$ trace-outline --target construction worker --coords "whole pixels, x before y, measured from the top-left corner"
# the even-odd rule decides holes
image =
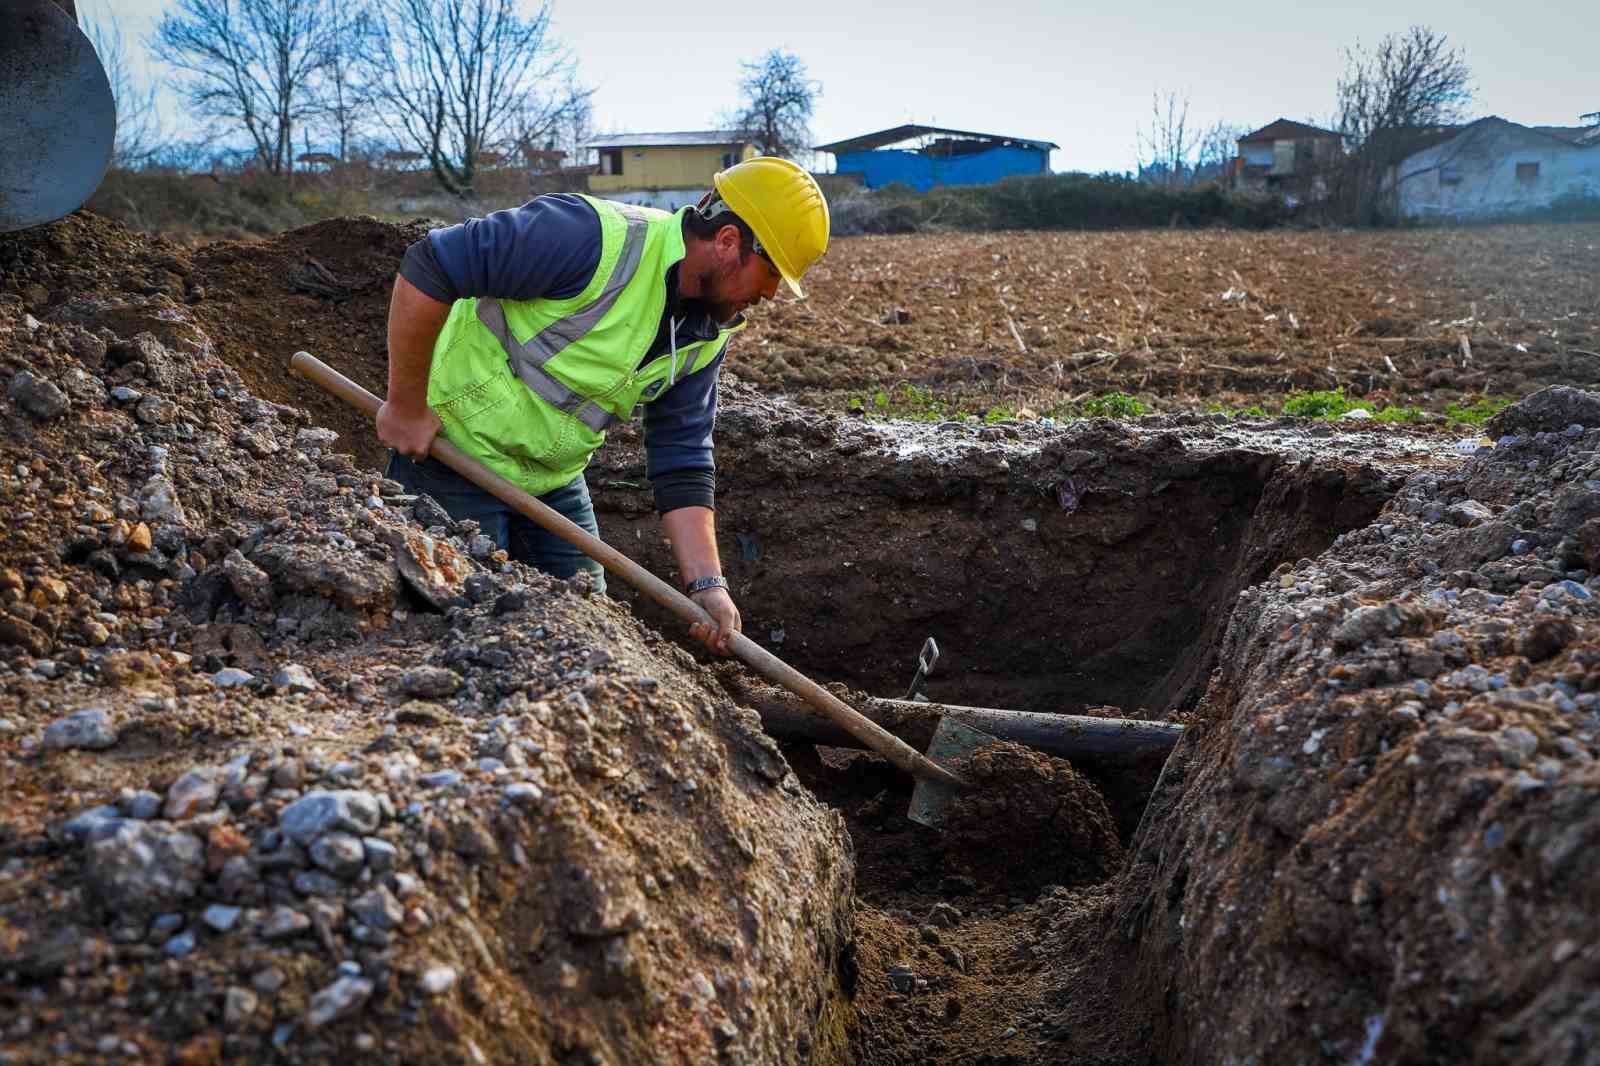
[[[729,338],[745,325],[742,310],[774,295],[781,280],[801,296],[800,278],[828,247],[829,213],[819,187],[806,171],[788,160],[757,156],[720,172],[699,204],[671,213],[573,194],[544,195],[520,207],[433,231],[408,248],[394,287],[388,322],[388,394],[375,419],[379,438],[392,449],[388,474],[413,492],[431,495],[457,520],[470,519],[512,557],[562,578],[586,569],[603,590],[601,566],[426,454],[436,433],[593,534],[598,531],[583,471],[610,425],[629,418],[642,403],[648,475],[685,590],[712,618],[716,626],[695,625],[690,635],[724,655],[741,619],[721,569],[715,537],[713,437],[718,373]]]

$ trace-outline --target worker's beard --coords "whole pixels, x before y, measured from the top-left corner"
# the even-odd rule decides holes
[[[734,302],[727,297],[727,290],[731,281],[737,274],[739,268],[707,269],[698,276],[700,299],[716,322],[720,324],[733,320],[743,309],[746,304]]]

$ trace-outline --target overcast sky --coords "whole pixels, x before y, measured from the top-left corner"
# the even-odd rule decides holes
[[[1523,0],[1499,5],[1477,0],[1361,0],[1299,4],[1241,0],[1225,5],[1188,2],[1075,3],[1056,0],[808,0],[804,2],[700,0],[681,5],[636,0],[552,0],[553,32],[578,57],[580,78],[597,89],[594,99],[597,132],[631,132],[702,129],[736,100],[739,65],[776,46],[799,55],[822,88],[813,123],[816,144],[912,122],[1054,141],[1053,170],[1125,170],[1135,162],[1138,128],[1148,123],[1152,92],[1174,90],[1189,97],[1191,122],[1203,126],[1220,119],[1252,129],[1280,116],[1321,122],[1330,115],[1343,46],[1425,23],[1465,48],[1478,90],[1473,111],[1529,124],[1577,124],[1579,113],[1600,111],[1600,19],[1595,0]],[[171,4],[162,0],[77,0],[81,13],[116,11],[126,37],[137,45]]]

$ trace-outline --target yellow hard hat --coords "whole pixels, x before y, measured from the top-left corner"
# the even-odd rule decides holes
[[[714,174],[715,190],[737,216],[749,225],[760,246],[795,294],[804,297],[799,278],[826,252],[831,231],[828,205],[814,178],[798,164],[780,157],[757,156]]]

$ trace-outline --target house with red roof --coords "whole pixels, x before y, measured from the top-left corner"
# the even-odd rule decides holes
[[[1325,196],[1322,170],[1343,153],[1343,140],[1338,132],[1281,117],[1237,140],[1238,153],[1229,172],[1229,185],[1237,191],[1288,195],[1303,199]]]

